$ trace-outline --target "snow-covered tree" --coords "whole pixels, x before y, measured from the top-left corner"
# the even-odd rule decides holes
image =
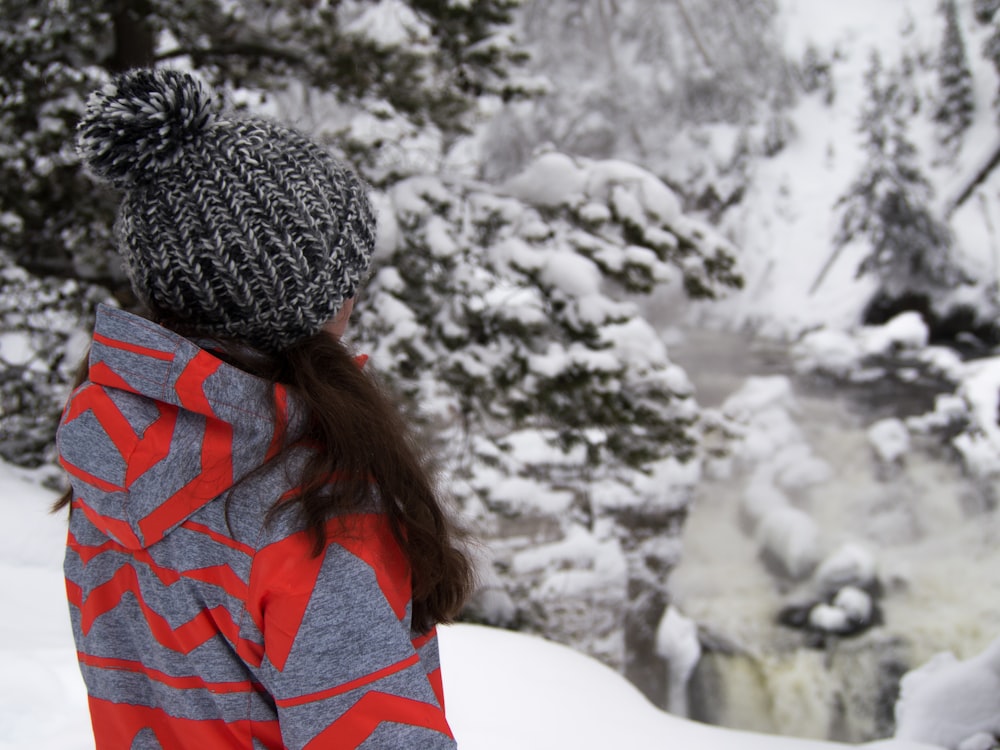
[[[778,5],[772,0],[676,0],[650,3],[643,0],[526,0],[518,17],[519,32],[532,56],[532,68],[549,81],[549,92],[528,108],[513,104],[496,121],[486,144],[489,175],[506,175],[524,166],[536,145],[550,143],[561,150],[597,158],[624,157],[648,165],[660,174],[667,167],[664,144],[686,124],[755,121],[772,102],[790,97],[790,79],[774,24]]]
[[[442,438],[440,452],[452,488],[470,515],[486,525],[544,523],[554,528],[551,540],[586,539],[583,549],[618,560],[616,587],[581,587],[609,598],[605,616],[624,644],[609,660],[629,670],[625,654],[653,653],[653,633],[666,605],[666,575],[676,559],[680,526],[697,470],[700,412],[684,372],[671,362],[657,332],[642,318],[634,297],[654,293],[709,298],[738,283],[733,248],[709,228],[685,216],[675,193],[645,169],[617,161],[593,161],[549,153],[532,160],[528,169],[499,187],[443,177],[433,163],[424,171],[403,163],[409,144],[422,138],[440,153],[467,123],[477,96],[512,97],[525,90],[505,73],[519,55],[505,27],[514,0],[407,0],[303,2],[272,0],[126,3],[0,0],[11,5],[0,34],[0,87],[6,99],[0,122],[6,150],[0,149],[0,247],[32,271],[113,280],[109,231],[115,198],[90,187],[72,152],[72,130],[86,94],[114,71],[137,64],[187,64],[252,108],[265,93],[269,111],[320,128],[330,147],[352,158],[375,185],[374,197],[381,205],[378,269],[358,313],[357,344],[372,355],[374,367],[410,399]],[[5,382],[38,382],[37,400],[4,397],[4,440],[12,439],[24,422],[5,422],[9,414],[55,414],[67,371],[70,331],[100,296],[82,285],[40,279],[13,267],[9,276],[42,301],[63,295],[86,303],[49,321],[51,303],[28,320],[13,308],[0,314],[0,353],[15,352],[18,361],[2,364]],[[501,566],[526,571],[510,590],[518,605],[515,622],[566,639],[569,601],[577,608],[577,635],[594,631],[589,599],[553,593],[553,575],[580,572],[580,548],[570,544],[569,559],[559,571],[513,565],[523,548],[501,550]],[[346,111],[333,127],[293,110],[311,97]],[[39,420],[32,461],[43,455],[50,425]],[[17,448],[11,458],[27,462],[28,453]]]
[[[973,0],[973,11],[975,19],[980,23],[990,28],[992,32],[985,42],[982,51],[984,57],[990,61],[1000,73],[1000,0]]]
[[[62,361],[70,317],[83,326],[101,292],[91,290],[91,282],[109,288],[125,303],[131,298],[112,245],[111,228],[119,196],[93,184],[82,170],[74,148],[74,130],[89,94],[116,72],[138,66],[175,64],[193,68],[210,83],[238,94],[238,101],[256,105],[261,97],[294,89],[318,92],[350,111],[443,134],[462,132],[470,123],[479,96],[516,97],[522,90],[507,72],[522,55],[511,41],[507,23],[517,0],[337,0],[329,2],[298,2],[294,0],[179,0],[130,3],[119,0],[0,0],[0,229],[7,306],[0,309],[0,336],[18,343],[27,325],[32,345],[17,346],[15,359],[0,362],[3,391],[0,456],[26,463],[38,463],[52,435],[52,419],[64,394],[55,386],[68,375]],[[382,144],[345,137],[338,150],[363,165],[374,160]],[[46,336],[43,322],[53,315],[60,323]],[[33,289],[39,297],[29,305],[13,302],[26,296]]]
[[[81,174],[72,146],[72,131],[84,104],[83,97],[114,72],[145,65],[180,64],[194,68],[214,85],[265,92],[284,88],[291,82],[334,94],[339,102],[450,133],[465,128],[472,103],[487,92],[509,99],[521,91],[506,72],[520,55],[506,28],[516,0],[337,0],[329,2],[300,2],[296,0],[178,0],[131,3],[115,0],[84,2],[53,0],[2,0],[0,19],[0,141],[5,144],[0,155],[0,247],[27,269],[69,276],[82,275],[109,283],[121,278],[110,259],[108,230],[116,201],[105,192],[94,190]]]
[[[72,379],[86,344],[86,337],[82,330],[97,303],[109,300],[107,293],[99,288],[74,280],[35,277],[15,265],[0,251],[0,372],[0,459],[25,466],[36,467],[49,460],[51,445],[61,405],[68,394],[67,383]]]
[[[949,253],[951,239],[949,227],[934,215],[931,207],[932,189],[921,169],[918,152],[907,131],[907,98],[895,78],[884,71],[878,53],[874,53],[865,77],[867,93],[858,128],[864,140],[865,157],[861,171],[837,203],[840,215],[835,244],[839,248],[856,241],[867,243],[867,251],[857,269],[857,275],[873,274],[878,278],[883,292],[891,298],[906,292],[924,292],[946,288],[956,281],[958,274]]]
[[[955,0],[943,0],[940,9],[945,21],[945,31],[938,62],[939,93],[933,117],[939,126],[939,137],[946,154],[952,157],[957,151],[963,134],[970,125],[974,116],[975,106],[972,78]]]
[[[684,216],[677,196],[649,172],[624,162],[577,159],[550,151],[500,188],[417,176],[394,185],[385,197],[381,262],[359,314],[358,332],[378,371],[387,371],[445,436],[444,452],[455,489],[469,513],[490,524],[501,518],[537,519],[594,539],[595,549],[612,542],[625,562],[616,590],[626,605],[618,628],[624,651],[608,656],[597,643],[595,651],[628,671],[628,655],[651,654],[655,628],[666,605],[666,574],[676,561],[677,538],[693,480],[684,463],[696,455],[701,428],[690,385],[631,298],[652,292],[710,298],[741,281],[734,271],[734,250],[711,229]],[[599,595],[585,584],[551,602],[543,597],[546,577],[573,569],[586,580],[578,555],[558,572],[543,566],[510,584],[516,588],[533,579],[538,585],[516,590],[520,624],[563,640],[581,619],[572,613],[581,591]]]
[[[390,254],[372,284],[371,303],[361,315],[363,333],[391,363],[406,389],[421,402],[433,401],[433,390],[446,388],[465,424],[484,436],[525,426],[550,430],[551,443],[566,452],[581,448],[595,465],[607,461],[629,468],[643,468],[668,456],[688,458],[694,445],[688,430],[694,416],[676,405],[685,398],[686,379],[669,363],[654,333],[625,295],[647,293],[672,280],[676,292],[697,298],[714,297],[723,287],[740,285],[732,248],[711,230],[684,216],[673,192],[645,170],[621,161],[591,162],[549,152],[501,189],[428,177],[406,180],[390,188]]]

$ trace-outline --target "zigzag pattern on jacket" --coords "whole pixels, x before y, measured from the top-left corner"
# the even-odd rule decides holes
[[[284,434],[302,422],[295,404],[283,390],[230,366],[194,343],[129,313],[103,307],[98,314],[88,379],[69,399],[58,431],[59,460],[70,475],[74,492],[65,566],[68,599],[98,750],[201,748],[449,748],[455,747],[444,713],[436,634],[411,633],[409,568],[378,508],[329,520],[327,549],[317,557],[294,512],[280,512],[265,522],[270,507],[295,491],[288,481],[305,456],[302,452],[273,461]]]

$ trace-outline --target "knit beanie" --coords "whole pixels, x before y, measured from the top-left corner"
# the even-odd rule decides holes
[[[93,174],[125,192],[115,227],[116,245],[135,293],[155,313],[204,334],[232,338],[273,353],[319,331],[357,291],[368,271],[374,247],[375,218],[364,187],[357,177],[319,146],[293,130],[262,120],[236,117],[223,112],[218,97],[189,75],[175,70],[140,70],[125,73],[91,96],[78,132],[78,152]]]

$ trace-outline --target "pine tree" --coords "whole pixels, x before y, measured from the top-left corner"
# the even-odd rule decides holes
[[[975,104],[971,73],[959,21],[956,0],[943,0],[940,9],[945,19],[945,32],[939,57],[938,68],[940,91],[934,117],[939,126],[940,141],[947,154],[954,155],[959,147],[961,137],[973,120]]]
[[[123,0],[0,0],[0,142],[5,144],[0,155],[0,248],[29,270],[66,276],[81,275],[110,284],[118,280],[107,234],[116,201],[106,193],[95,189],[81,172],[72,145],[72,133],[88,92],[103,83],[111,73],[139,66],[180,63],[192,66],[213,85],[261,91],[280,90],[292,81],[318,91],[332,92],[342,104],[393,114],[419,126],[432,125],[447,133],[464,130],[476,98],[488,92],[510,98],[522,92],[506,72],[521,55],[505,30],[517,0],[386,0],[382,2],[302,2],[298,0],[145,0],[136,3]],[[383,32],[387,25],[396,30],[393,35]]]
[[[666,574],[675,562],[676,539],[690,489],[655,480],[658,470],[697,458],[702,427],[686,376],[670,361],[659,337],[630,298],[642,294],[677,294],[709,299],[742,282],[734,270],[734,249],[711,229],[683,215],[678,197],[651,173],[619,161],[588,161],[548,152],[502,188],[416,176],[390,188],[382,215],[394,242],[368,289],[357,319],[358,334],[381,371],[390,370],[396,383],[443,432],[449,473],[466,508],[484,507],[484,520],[525,516],[552,497],[569,497],[568,510],[556,520],[567,534],[571,525],[619,544],[628,566],[620,590],[626,606],[621,615],[625,653],[608,660],[645,683],[666,673],[648,667],[656,626],[667,603]],[[557,639],[582,630],[564,619],[573,611],[572,597],[539,601],[523,581],[515,583],[521,623]],[[666,693],[654,685],[649,692],[657,701]]]
[[[536,144],[548,142],[565,151],[595,158],[621,157],[638,161],[660,172],[671,168],[663,148],[685,123],[719,122],[742,123],[753,121],[765,105],[789,100],[791,78],[776,36],[777,3],[772,0],[672,0],[666,3],[643,0],[597,0],[579,1],[525,0],[518,27],[532,56],[533,66],[550,80],[550,91],[529,111],[511,106],[496,123],[487,147],[494,149],[489,167],[504,175],[522,167]]]
[[[356,157],[377,183],[373,197],[381,203],[378,269],[358,313],[354,337],[373,363],[434,424],[451,487],[471,515],[480,507],[488,524],[522,513],[511,501],[556,496],[571,498],[556,525],[584,529],[605,544],[619,546],[629,563],[618,597],[629,606],[608,616],[622,619],[633,653],[651,653],[652,630],[667,600],[664,580],[671,565],[698,454],[701,416],[685,374],[670,359],[655,330],[642,318],[632,296],[658,292],[709,299],[740,283],[732,247],[709,228],[685,216],[674,193],[647,171],[619,162],[594,162],[546,153],[522,176],[501,187],[396,171],[357,149],[383,144],[330,144]],[[72,131],[86,92],[126,66],[185,61],[213,84],[267,93],[295,83],[325,93],[375,120],[409,123],[413,132],[457,133],[468,121],[477,95],[515,96],[521,90],[504,70],[519,54],[504,33],[512,0],[398,0],[352,2],[147,0],[143,3],[0,0],[10,6],[0,36],[0,82],[6,105],[0,115],[0,190],[0,259],[4,248],[35,270],[107,280],[113,276],[107,253],[114,197],[91,189],[72,152]],[[33,414],[56,412],[55,387],[65,382],[65,356],[56,362],[39,358],[53,385],[35,402],[13,387],[2,405],[14,404],[22,427]],[[57,339],[37,334],[34,349],[63,354],[69,328],[61,327]],[[565,606],[561,600],[540,614],[526,604],[520,622],[558,619]],[[42,285],[13,268],[29,295],[42,288],[74,294],[72,286]],[[34,462],[44,454],[48,426],[32,434]],[[0,310],[0,335],[26,326],[13,312],[9,327]],[[5,388],[33,365],[3,369]],[[664,478],[677,465],[688,481],[678,488]],[[57,153],[59,173],[45,167]]]
[[[974,0],[973,7],[973,13],[976,20],[981,24],[990,28],[992,32],[983,43],[982,53],[985,58],[991,62],[996,70],[1000,74],[1000,0]],[[997,99],[1000,100],[1000,94]]]
[[[111,288],[124,303],[129,301],[128,287],[112,248],[111,227],[119,198],[109,190],[95,186],[82,170],[74,148],[74,130],[89,93],[104,84],[111,74],[138,66],[177,64],[192,67],[211,84],[232,90],[239,87],[265,95],[292,85],[330,94],[348,110],[367,111],[445,133],[461,132],[469,123],[479,95],[517,96],[518,88],[506,69],[521,56],[505,29],[516,0],[317,2],[293,0],[140,0],[0,0],[0,272],[8,304],[0,307],[0,335],[8,344],[0,354],[0,457],[34,466],[44,460],[51,443],[54,423],[76,351],[67,344]]]
[[[861,172],[838,202],[840,220],[835,242],[838,248],[857,240],[867,241],[868,250],[857,270],[858,276],[873,274],[878,278],[884,292],[893,297],[904,291],[926,291],[946,288],[956,280],[957,273],[949,258],[950,230],[931,211],[932,188],[921,170],[916,146],[907,138],[906,100],[898,83],[884,73],[878,53],[874,53],[865,77],[868,95],[859,122],[859,133],[864,137],[866,158]]]

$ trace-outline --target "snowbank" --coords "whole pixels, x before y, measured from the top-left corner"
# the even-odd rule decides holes
[[[833,744],[746,734],[701,725],[665,714],[648,703],[638,690],[609,668],[572,650],[535,637],[478,626],[460,625],[441,629],[448,715],[463,750],[526,750],[570,747],[579,750],[626,746],[631,749],[674,747],[752,750],[813,750]],[[0,464],[0,585],[0,597],[7,615],[0,624],[0,750],[93,750],[84,689],[78,672],[64,597],[61,563],[65,533],[64,519],[46,513],[53,495],[39,486],[34,475]],[[918,750],[922,745],[896,741],[872,745],[890,750]]]
[[[443,629],[442,652],[449,717],[462,750],[550,750],[557,747],[578,750],[693,748],[700,750],[816,750],[845,746],[831,743],[738,732],[705,725],[672,716],[652,707],[635,687],[613,670],[568,648],[532,636],[478,626],[462,625]],[[928,746],[900,739],[864,746],[886,750],[917,750]]]

